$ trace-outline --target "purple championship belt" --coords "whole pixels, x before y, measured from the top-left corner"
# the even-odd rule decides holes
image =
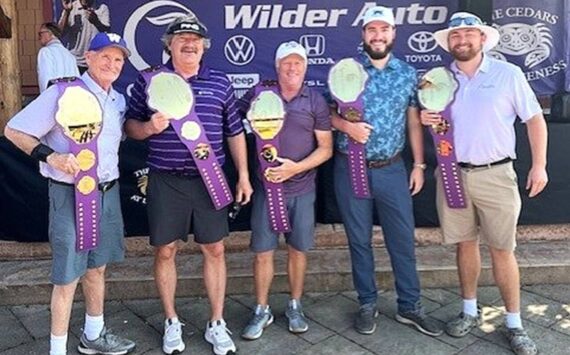
[[[276,232],[287,232],[291,231],[288,215],[285,196],[282,183],[272,181],[267,169],[281,165],[276,159],[279,155],[280,149],[278,134],[282,128],[286,114],[284,102],[279,95],[277,82],[273,81],[264,81],[255,87],[255,96],[252,101],[247,116],[253,131],[256,136],[256,149],[260,166],[260,170],[268,205],[268,211],[270,223],[272,230]]]
[[[82,251],[94,250],[98,245],[100,234],[100,217],[101,213],[100,204],[99,180],[97,175],[98,159],[97,139],[102,128],[103,116],[101,105],[95,96],[79,78],[66,78],[55,82],[59,91],[59,97],[57,101],[56,122],[60,125],[69,144],[70,151],[77,159],[80,169],[79,173],[74,178],[76,241],[76,251]]]
[[[339,61],[331,68],[328,78],[328,83],[330,91],[337,103],[339,108],[340,114],[343,118],[351,122],[360,122],[364,121],[363,114],[364,111],[362,95],[368,78],[368,75],[360,63],[356,60],[352,58],[346,58]],[[349,137],[348,137],[348,161],[351,185],[354,195],[358,198],[367,198],[371,196],[370,192],[367,174],[366,157],[365,145],[360,143]]]
[[[215,208],[219,210],[230,204],[234,200],[222,169],[213,150],[200,120],[194,109],[195,100],[192,89],[189,83],[179,75],[165,68],[160,68],[156,70],[147,70],[142,73],[147,85],[148,106],[154,110],[165,114],[171,118],[170,123],[181,141],[187,148],[191,154],[212,201]]]
[[[438,164],[440,170],[446,201],[450,208],[466,208],[466,203],[460,171],[454,149],[453,126],[450,107],[455,98],[455,94],[458,88],[458,84],[452,72],[444,67],[438,67],[430,70],[423,75],[419,85],[418,96],[419,100],[423,107],[433,111],[440,112],[442,119],[441,123],[432,126],[430,130],[435,145]]]

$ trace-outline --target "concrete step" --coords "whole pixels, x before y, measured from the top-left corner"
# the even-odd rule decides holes
[[[24,243],[0,241],[0,261],[19,260],[34,260],[51,258],[51,251],[48,243]],[[517,232],[518,243],[542,241],[557,241],[570,240],[570,224],[558,224],[554,225],[533,225],[519,226]],[[345,231],[342,224],[317,224],[315,239],[316,249],[327,249],[347,246]],[[153,256],[153,249],[148,243],[148,236],[126,238],[126,244],[127,256]],[[225,247],[228,252],[248,251],[250,231],[245,232],[232,232],[229,237],[225,239]],[[417,244],[421,246],[441,244],[441,232],[439,228],[416,228],[415,236]],[[200,252],[196,243],[181,243],[179,253],[184,254],[191,254]],[[379,247],[384,246],[382,230],[380,226],[374,226],[373,245]]]
[[[43,259],[37,260],[13,260],[0,262],[0,305],[15,305],[48,303],[51,290],[49,279],[51,261]],[[538,284],[570,283],[570,244],[565,241],[522,242],[516,250],[521,270],[521,277],[523,285]],[[306,292],[344,291],[353,289],[352,283],[349,252],[345,247],[326,248],[322,247],[308,253],[308,267],[306,279]],[[153,257],[148,255],[136,256],[131,255],[123,263],[109,266],[107,273],[107,299],[144,299],[157,297],[152,274]],[[455,263],[455,247],[432,244],[417,247],[416,251],[418,267],[423,287],[454,287],[458,285]],[[227,253],[228,284],[227,294],[251,294],[253,290],[252,265],[252,254],[247,251],[235,251]],[[177,262],[179,279],[177,296],[201,296],[205,295],[202,277],[202,256],[196,253],[186,253],[178,256]],[[379,288],[388,289],[393,288],[393,279],[388,256],[384,247],[376,247],[376,271]],[[283,292],[287,290],[286,265],[286,252],[282,249],[276,252],[275,261],[275,278],[271,292]],[[483,246],[482,258],[483,270],[480,281],[480,285],[491,285],[493,282],[488,253]],[[82,298],[78,290],[78,299]]]

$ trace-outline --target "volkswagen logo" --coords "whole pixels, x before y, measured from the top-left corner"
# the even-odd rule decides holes
[[[420,53],[427,53],[432,51],[438,46],[434,38],[432,33],[427,31],[419,31],[414,33],[409,37],[407,42],[410,49],[411,49],[415,52]]]
[[[311,34],[309,35],[304,35],[299,38],[299,43],[305,48],[308,57],[314,57],[321,56],[324,54],[326,46],[325,37],[322,35]]]
[[[235,35],[227,40],[224,46],[224,53],[228,61],[233,64],[238,66],[242,66],[247,64],[251,62],[255,55],[255,46],[252,40],[246,36],[242,35]]]

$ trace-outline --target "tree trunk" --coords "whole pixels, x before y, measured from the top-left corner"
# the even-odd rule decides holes
[[[11,19],[11,30],[12,34],[11,38],[0,38],[0,131],[0,135],[2,134],[7,121],[21,109],[21,85],[20,70],[18,56],[18,33],[16,9],[16,0],[0,0],[0,6],[5,14]]]

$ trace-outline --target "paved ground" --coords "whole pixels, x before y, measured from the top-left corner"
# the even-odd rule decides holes
[[[430,338],[396,322],[393,318],[395,310],[395,297],[393,291],[381,292],[379,301],[380,314],[377,331],[373,335],[365,336],[357,334],[352,328],[352,320],[357,308],[354,292],[332,293],[315,293],[306,295],[303,301],[305,312],[310,320],[310,328],[307,333],[298,336],[288,333],[283,312],[288,295],[278,294],[272,296],[271,301],[277,322],[268,328],[258,341],[243,341],[238,336],[246,322],[253,305],[253,297],[236,295],[227,298],[225,316],[241,354],[431,354],[509,354],[508,345],[500,333],[500,326],[503,320],[500,296],[494,287],[482,287],[478,296],[484,307],[484,324],[470,335],[460,339],[455,339],[445,335],[438,338]],[[522,296],[523,316],[527,330],[536,340],[542,354],[570,354],[570,285],[531,285],[523,288]],[[17,354],[47,354],[49,339],[49,312],[47,304],[26,306],[0,306],[0,355]],[[107,325],[115,331],[136,341],[137,347],[135,354],[160,354],[162,316],[159,302],[155,299],[143,300],[113,301],[107,302],[106,319]],[[204,298],[182,298],[177,300],[179,316],[186,321],[185,334],[187,345],[186,354],[211,354],[210,347],[203,339],[202,332],[206,322],[209,308]],[[456,289],[424,289],[423,302],[428,312],[438,320],[445,321],[457,313],[461,303]],[[84,308],[82,303],[76,303],[73,312],[69,347],[75,349],[81,331]]]

